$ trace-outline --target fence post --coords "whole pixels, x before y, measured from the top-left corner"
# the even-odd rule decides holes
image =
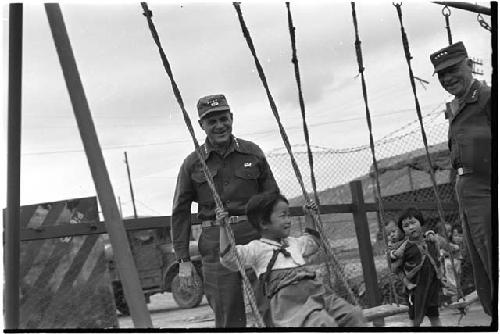
[[[356,235],[357,236],[359,252],[363,271],[363,275],[368,299],[369,307],[373,307],[380,305],[382,298],[378,286],[377,272],[375,266],[368,222],[366,214],[365,205],[361,181],[358,180],[349,182],[352,198],[352,209]],[[384,319],[382,318],[373,321],[374,326],[384,326]]]

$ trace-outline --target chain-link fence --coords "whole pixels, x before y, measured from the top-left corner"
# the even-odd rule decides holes
[[[417,204],[423,202],[437,202],[433,190],[420,129],[418,121],[414,121],[375,142],[375,152],[378,164],[381,195],[384,201],[390,203],[411,202]],[[352,200],[349,182],[355,180],[361,181],[364,201],[368,203],[376,202],[376,183],[370,147],[366,146],[346,149],[337,149],[314,147],[314,166],[319,198],[322,205],[335,204],[350,204]],[[322,215],[324,229],[339,260],[343,266],[353,292],[359,296],[361,305],[366,305],[361,264],[352,213]],[[447,122],[442,111],[435,111],[423,117],[432,164],[438,186],[440,201],[456,203],[453,182],[455,175],[450,163],[447,142]],[[442,267],[453,286],[457,287],[456,276],[459,284],[465,294],[473,291],[472,270],[468,261],[465,248],[460,239],[461,233],[458,211],[458,204],[450,210],[444,212],[450,239],[460,246],[460,250],[453,254],[457,275],[451,275],[450,257],[442,256]],[[381,232],[382,225],[392,220],[396,222],[399,211],[386,210],[383,218],[374,211],[367,214],[375,264],[383,297],[385,303],[395,302],[389,286],[389,270],[385,254],[386,249]],[[301,191],[290,163],[290,157],[285,150],[280,149],[267,153],[267,158],[281,190],[290,200],[291,206],[301,206],[303,202]],[[311,189],[309,177],[309,164],[305,146],[294,146],[294,155],[301,170],[307,189]],[[436,209],[423,211],[423,215],[430,228],[435,228],[440,218]],[[292,235],[302,233],[304,225],[304,217],[295,217]],[[397,283],[398,302],[405,302],[404,290],[401,283]],[[456,290],[441,299],[457,300]]]

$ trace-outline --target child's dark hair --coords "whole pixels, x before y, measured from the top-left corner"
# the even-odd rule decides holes
[[[263,192],[265,193],[258,194],[251,197],[247,204],[246,209],[246,214],[250,223],[251,223],[253,227],[259,231],[261,230],[260,224],[263,223],[263,224],[270,223],[270,216],[272,212],[274,206],[277,202],[282,201],[288,204],[288,200],[281,194],[277,192]]]
[[[414,207],[409,207],[404,210],[400,215],[397,222],[397,225],[400,230],[403,231],[402,224],[403,220],[407,219],[412,217],[417,219],[420,223],[420,224],[423,228],[426,224],[426,223],[421,212],[421,211]]]
[[[455,229],[458,233],[463,234],[463,230],[461,225],[457,224],[455,225],[453,225],[452,228],[452,233]]]

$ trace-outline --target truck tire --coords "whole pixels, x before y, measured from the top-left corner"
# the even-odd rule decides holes
[[[172,282],[172,294],[175,301],[179,307],[187,309],[188,308],[193,308],[199,305],[202,299],[204,293],[203,290],[203,286],[201,278],[197,275],[192,276],[195,282],[193,286],[186,289],[181,289],[179,281],[179,277],[177,273]]]

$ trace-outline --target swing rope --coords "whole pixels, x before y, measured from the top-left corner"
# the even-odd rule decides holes
[[[403,25],[402,16],[401,4],[394,3],[397,13],[399,19],[402,37],[402,41],[404,49],[406,61],[408,66],[409,74],[410,81],[415,102],[416,110],[420,126],[422,138],[426,153],[426,157],[429,168],[429,172],[435,197],[436,197],[437,207],[441,225],[440,232],[442,232],[442,228],[444,228],[445,219],[444,216],[444,212],[438,191],[437,184],[435,177],[434,170],[430,156],[428,147],[427,136],[424,128],[420,105],[417,95],[416,91],[416,87],[415,80],[411,64],[412,57],[410,52],[408,39]]]
[[[381,192],[378,164],[376,157],[371,118],[368,102],[366,83],[364,74],[363,53],[362,55],[361,41],[359,37],[359,33],[356,12],[355,3],[351,1],[353,23],[355,31],[355,47],[359,73],[361,77],[362,90],[365,106],[365,111],[366,119],[369,131],[370,147],[372,155],[372,161],[374,168],[376,184],[376,190],[375,192],[377,200],[379,217],[380,217],[379,224],[379,228],[383,236],[384,244],[388,245],[387,237],[385,231],[385,214]],[[392,275],[389,274],[391,295],[399,306],[399,301],[395,290],[395,286]],[[391,270],[391,264],[389,255],[386,255],[387,264],[390,272]]]
[[[318,217],[320,217],[320,200],[317,191],[316,178],[314,172],[314,162],[310,144],[309,132],[305,116],[305,105],[303,97],[301,80],[298,62],[295,39],[295,27],[293,26],[293,22],[290,7],[290,3],[286,1],[286,5],[288,14],[288,23],[291,41],[292,55],[291,61],[294,65],[295,78],[297,83],[298,91],[299,103],[301,110],[301,114],[303,126],[303,130],[306,144],[308,160],[309,164],[311,182],[313,190],[315,201],[318,206]],[[328,277],[332,277],[330,266],[326,265]],[[321,220],[318,221],[322,224]]]
[[[276,105],[272,96],[262,67],[257,57],[254,45],[247,27],[244,20],[239,3],[233,1],[233,5],[237,13],[244,37],[251,52],[259,75],[267,95],[273,115],[276,119],[282,139],[290,157],[291,163],[302,191],[303,196],[306,202],[310,202],[310,198],[305,188],[301,173],[292,151],[288,137],[282,124],[277,109]],[[347,293],[347,297],[352,304],[357,305],[357,300],[348,283],[343,269],[334,254],[330,244],[323,230],[321,221],[319,215],[315,212],[312,216],[314,225],[320,236],[321,245],[330,261],[327,261],[327,265],[334,267],[333,270],[335,276],[338,281],[342,283]]]
[[[409,42],[403,25],[401,4],[393,3],[396,9],[401,28],[402,40],[406,59],[409,71],[409,75],[413,93],[414,95],[417,115],[419,120],[422,137],[426,153],[426,157],[429,168],[429,173],[431,178],[433,191],[436,198],[437,207],[441,225],[437,229],[439,234],[445,238],[444,231],[445,218],[444,217],[444,212],[438,190],[434,170],[430,156],[428,146],[426,133],[423,124],[419,101],[416,92],[416,87],[413,73],[411,65],[411,61],[412,57],[409,48]],[[455,269],[453,256],[450,254],[453,270],[457,287],[458,298],[464,299],[464,296],[461,290],[458,276]],[[448,26],[448,36],[449,44],[452,45],[451,31]],[[446,16],[443,8],[443,14],[448,24],[448,16]],[[464,311],[461,311],[463,315]]]
[[[311,149],[310,143],[309,132],[306,120],[305,109],[305,105],[303,96],[301,80],[299,68],[296,48],[295,35],[295,27],[293,26],[293,22],[290,7],[290,2],[286,2],[286,5],[288,13],[288,20],[290,36],[291,37],[292,57],[291,61],[294,65],[295,74],[298,90],[299,104],[300,104],[304,135],[307,149],[307,154],[309,163],[310,171],[310,175],[315,201],[318,205],[318,209],[320,204],[320,200],[317,191],[317,186],[316,179],[314,171],[314,162],[313,155]]]
[[[461,286],[458,274],[455,268],[455,262],[454,257],[450,255],[450,260],[452,268],[453,275],[455,279],[457,289],[458,299],[464,299],[464,295]],[[445,5],[442,10],[442,13],[445,18],[449,46],[453,44],[450,25],[449,24],[449,17],[451,14],[451,12],[447,5]],[[460,318],[459,321],[460,323]]]
[[[154,40],[157,46],[166,72],[169,78],[175,96],[183,114],[184,120],[191,136],[204,174],[215,202],[217,208],[223,210],[223,204],[217,192],[213,179],[207,166],[201,149],[197,141],[191,120],[185,108],[183,100],[177,85],[174,79],[170,64],[161,45],[157,31],[152,20],[152,12],[145,1],[140,3],[144,11],[143,15],[147,18],[148,25]],[[246,294],[247,294],[250,305],[259,327],[266,327],[258,309],[253,289],[239,258],[235,252],[238,268],[243,280],[243,287]],[[223,225],[228,235],[231,246],[234,251],[235,241],[233,233],[228,221],[228,217],[224,217]]]

